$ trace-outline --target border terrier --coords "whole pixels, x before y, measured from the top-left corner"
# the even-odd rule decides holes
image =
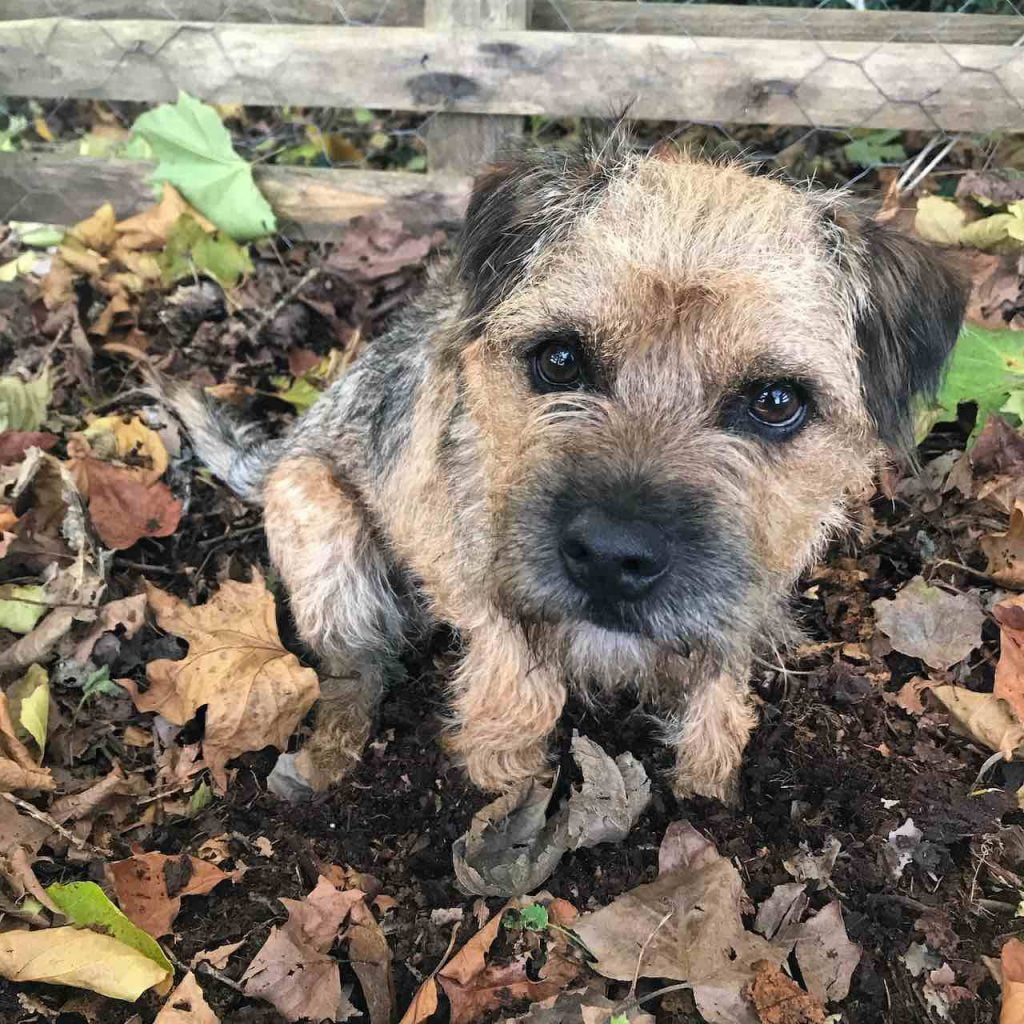
[[[615,137],[571,152],[523,152],[488,167],[478,177],[450,260],[433,268],[422,298],[367,350],[282,440],[262,441],[192,391],[172,395],[200,457],[236,492],[263,505],[270,557],[287,589],[298,633],[319,657],[326,684],[313,736],[283,773],[314,789],[338,778],[361,756],[383,688],[400,674],[402,649],[430,623],[450,624],[460,637],[460,660],[453,674],[451,747],[478,787],[498,792],[546,770],[547,742],[571,686],[630,687],[658,709],[666,741],[676,749],[676,794],[735,799],[742,753],[756,719],[748,689],[752,660],[785,645],[795,634],[788,605],[796,580],[843,525],[890,452],[912,445],[914,397],[934,391],[961,324],[966,299],[962,283],[934,250],[863,215],[842,193],[799,187],[661,147],[646,153]]]

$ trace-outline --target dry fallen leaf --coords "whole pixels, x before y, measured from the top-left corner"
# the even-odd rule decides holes
[[[0,792],[10,792],[26,790],[54,790],[55,783],[48,769],[37,764],[26,747],[17,737],[15,725],[11,718],[6,694],[0,691]]]
[[[298,658],[283,648],[278,633],[274,600],[257,570],[250,584],[227,580],[207,604],[193,608],[157,587],[148,586],[148,598],[161,628],[187,639],[190,651],[181,661],[157,660],[146,666],[150,686],[143,694],[126,682],[139,711],[157,711],[174,724],[184,725],[205,705],[204,755],[218,788],[226,787],[225,762],[243,753],[271,746],[284,750],[289,738],[320,693],[316,672],[300,665]]]
[[[1000,654],[995,673],[993,696],[1005,700],[1020,723],[1024,724],[1024,594],[1007,599],[995,605],[991,611],[1000,628]]]
[[[189,963],[189,967],[196,968],[199,964],[206,963],[218,970],[225,968],[231,956],[245,944],[245,939],[236,942],[223,945],[210,950],[203,950],[193,956]]]
[[[326,954],[336,937],[340,926],[355,904],[364,895],[360,892],[339,892],[322,876],[316,887],[304,901],[281,900],[290,914],[284,925],[273,928],[266,942],[249,965],[241,979],[245,994],[271,1003],[287,1021],[303,1019],[345,1021],[356,1014],[355,1009],[342,993],[338,963]]]
[[[137,925],[156,939],[171,933],[174,919],[181,908],[182,896],[206,894],[222,881],[236,878],[210,863],[185,855],[173,857],[156,852],[150,852],[111,863],[109,867],[118,901],[123,912]]]
[[[0,933],[0,976],[15,982],[37,981],[84,988],[112,998],[133,1002],[145,991],[164,982],[168,975],[164,969],[144,954],[109,935],[82,928],[61,927],[32,931],[10,931]]]
[[[987,571],[992,578],[1004,586],[1016,589],[1024,589],[1024,500],[1018,499],[1014,504],[1008,529],[1005,533],[995,533],[984,536],[978,541],[987,559]]]
[[[131,638],[144,625],[147,599],[144,593],[108,602],[99,609],[97,620],[75,648],[74,656],[77,661],[83,663],[89,660],[96,643],[104,633],[121,629],[125,638]]]
[[[182,502],[160,481],[150,484],[143,482],[133,470],[90,457],[74,459],[70,465],[80,492],[87,498],[90,520],[104,545],[114,550],[122,550],[132,546],[144,537],[167,537],[177,529],[182,513]]]
[[[454,871],[460,888],[469,894],[493,896],[521,895],[534,890],[549,877],[566,851],[623,840],[646,806],[650,797],[650,782],[642,766],[628,752],[613,760],[597,743],[575,733],[571,751],[584,776],[581,784],[549,819],[548,815],[552,789],[534,779],[494,800],[475,814],[467,833],[453,844]]]
[[[756,972],[747,990],[762,1024],[825,1024],[826,1016],[824,1008],[819,1001],[800,988],[795,982],[781,971],[777,964],[767,961],[760,961],[754,965]]]
[[[549,947],[547,959],[538,977],[533,980],[528,976],[525,958],[520,957],[503,966],[487,965],[486,956],[500,929],[506,911],[518,908],[518,901],[510,900],[437,972],[436,980],[443,988],[451,1006],[450,1016],[451,1024],[472,1024],[491,1011],[520,998],[535,1002],[554,996],[575,978],[579,970],[577,966],[560,955],[556,949]],[[403,1020],[407,1024],[428,1019],[422,1015],[431,1004],[436,1007],[437,995],[435,978],[428,978],[418,991]]]
[[[28,893],[54,913],[57,909],[36,877],[32,867],[40,847],[53,833],[51,828],[35,819],[21,813],[5,799],[0,799],[0,874],[7,882],[17,900]]]
[[[474,1024],[494,1009],[522,1000],[534,1003],[554,996],[575,979],[579,972],[578,966],[560,957],[550,955],[535,981],[528,976],[526,958],[521,956],[505,966],[488,965],[479,974],[462,983],[455,982],[441,973],[438,978],[450,1002],[450,1024]]]
[[[368,1008],[371,1024],[390,1024],[394,1008],[394,989],[391,968],[391,953],[384,933],[364,901],[360,899],[353,906],[350,913],[350,927],[347,933],[349,960],[358,979]]]
[[[438,1008],[438,988],[436,978],[432,975],[427,977],[417,990],[412,1001],[400,1020],[399,1024],[422,1024],[431,1018]]]
[[[1002,971],[1002,1005],[999,1024],[1024,1024],[1024,942],[1017,938],[1011,938],[1002,947],[1000,960]]]
[[[802,843],[797,853],[785,859],[783,865],[787,872],[799,882],[814,882],[816,889],[824,888],[829,885],[833,870],[842,848],[840,841],[832,836],[818,853],[812,853],[806,843]]]
[[[1017,721],[1006,703],[992,694],[975,692],[962,687],[948,685],[932,687],[931,692],[951,715],[954,724],[960,731],[994,752],[1002,753],[1006,760],[1012,759],[1016,750],[1024,743],[1024,727]]]
[[[754,925],[755,930],[769,940],[776,938],[795,938],[800,926],[799,922],[809,902],[806,884],[801,882],[777,884],[772,893],[758,908]]]
[[[902,587],[893,599],[880,599],[872,602],[878,627],[890,640],[894,648],[904,654],[919,658],[932,668],[945,670],[961,661],[980,645],[985,616],[976,594],[950,594],[944,590],[930,586],[919,575]]]
[[[193,972],[188,972],[177,987],[172,992],[152,1024],[219,1024],[219,1020],[207,1003]]]
[[[739,873],[731,862],[719,855],[713,844],[685,822],[672,832],[673,856],[665,860],[673,866],[652,882],[629,891],[602,909],[580,916],[574,929],[597,959],[593,969],[612,979],[630,981],[635,976],[684,981],[693,986],[694,999],[703,1017],[714,1024],[735,1024],[743,990],[753,977],[755,962],[767,960],[776,965],[787,957],[791,942],[771,942],[745,930],[740,912],[745,896]]]
[[[795,953],[803,981],[808,991],[822,1003],[843,1001],[848,993],[853,973],[859,963],[861,955],[861,948],[849,939],[843,919],[841,906],[838,901],[833,901],[814,915],[801,926],[795,947]]]
[[[145,425],[139,416],[112,415],[95,419],[83,431],[71,435],[68,442],[68,453],[74,457],[92,457],[107,461],[121,461],[145,484],[152,484],[163,475],[168,466],[168,453],[158,433]]]
[[[214,232],[215,226],[192,208],[169,182],[163,182],[160,202],[114,225],[116,245],[119,250],[161,249],[166,245],[169,233],[183,213],[187,213],[196,219],[206,231]]]

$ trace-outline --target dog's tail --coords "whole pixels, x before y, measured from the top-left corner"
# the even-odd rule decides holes
[[[152,388],[157,392],[162,402],[181,422],[198,457],[215,475],[241,498],[254,504],[260,504],[263,480],[276,459],[279,443],[263,438],[258,424],[242,422],[226,405],[214,401],[200,389],[184,383],[166,379],[151,370],[147,374]]]

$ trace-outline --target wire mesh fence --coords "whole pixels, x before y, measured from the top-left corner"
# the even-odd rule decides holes
[[[90,195],[114,186],[129,207],[138,199],[141,176],[94,136],[117,137],[145,105],[173,99],[180,89],[221,106],[240,150],[261,167],[264,186],[289,208],[313,201],[337,205],[339,190],[415,201],[430,194],[451,214],[460,189],[435,174],[465,173],[502,135],[521,133],[554,145],[572,137],[582,118],[606,117],[627,106],[645,138],[668,138],[715,153],[740,154],[798,177],[870,191],[899,178],[905,187],[929,174],[949,177],[994,165],[1024,171],[1024,10],[1013,0],[808,3],[735,5],[619,0],[399,0],[8,0],[0,6],[0,96],[7,95],[9,123],[19,116],[26,131],[0,151],[0,218],[61,220],[80,212],[74,181]],[[333,209],[310,218],[327,224],[352,213]],[[386,187],[372,170],[400,172]]]

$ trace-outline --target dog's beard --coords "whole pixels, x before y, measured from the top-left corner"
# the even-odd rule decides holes
[[[657,598],[635,603],[623,602],[609,613],[606,606],[593,615],[587,599],[560,575],[560,565],[539,581],[530,563],[517,558],[494,560],[490,575],[493,602],[504,617],[517,628],[538,660],[561,665],[569,678],[616,686],[623,683],[642,683],[670,662],[687,664],[689,673],[711,673],[741,659],[750,646],[752,627],[744,618],[744,595],[735,596],[730,617],[710,619],[708,602],[691,601],[689,609]],[[725,603],[711,604],[724,610]]]

